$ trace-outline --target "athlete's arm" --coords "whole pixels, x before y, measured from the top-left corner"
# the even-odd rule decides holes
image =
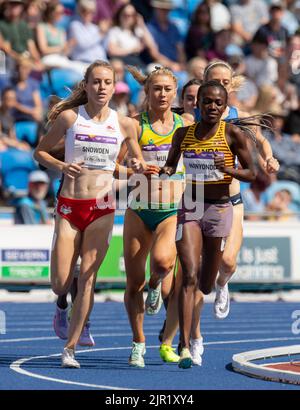
[[[280,167],[279,163],[277,159],[273,157],[273,153],[271,145],[268,140],[264,137],[261,131],[261,129],[259,125],[258,124],[255,130],[256,142],[256,144],[257,148],[262,159],[262,164],[264,169],[269,173],[279,172],[278,171]],[[242,118],[249,117],[250,115],[249,113],[245,112],[239,112],[239,116]]]
[[[215,153],[215,164],[217,168],[224,172],[241,181],[250,182],[256,179],[256,173],[250,150],[244,135],[242,131],[236,126],[227,123],[226,130],[226,138],[232,152],[237,156],[240,163],[243,169],[239,169],[227,167],[226,168],[224,158]]]
[[[129,164],[131,168],[132,168],[134,172],[142,172],[146,171],[148,167],[142,155],[140,147],[138,143],[137,132],[132,119],[128,117],[124,117],[119,114],[119,122],[123,133],[124,139],[128,150],[129,158]]]
[[[185,136],[187,131],[187,127],[181,127],[183,128],[178,128],[175,132],[173,136],[172,143],[171,147],[169,151],[167,160],[165,165],[162,167],[160,171],[160,175],[162,174],[166,174],[170,176],[174,174],[176,171],[177,166],[181,155],[181,144]]]
[[[47,168],[55,170],[62,172],[68,176],[72,179],[79,175],[81,171],[81,167],[82,163],[77,164],[75,163],[69,164],[52,156],[51,153],[53,149],[61,140],[65,136],[67,129],[71,127],[76,120],[77,116],[76,112],[73,110],[66,110],[59,114],[58,116],[43,139],[41,139],[39,143],[34,152],[34,158],[42,165]]]

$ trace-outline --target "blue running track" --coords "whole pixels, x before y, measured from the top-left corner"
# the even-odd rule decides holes
[[[166,364],[161,361],[158,350],[158,333],[164,318],[163,308],[158,316],[145,318],[145,331],[147,340],[146,367],[142,369],[129,368],[128,364],[131,342],[131,334],[124,305],[116,302],[95,303],[91,319],[93,333],[96,343],[95,348],[79,348],[77,357],[81,364],[81,369],[61,369],[60,364],[60,355],[64,342],[56,338],[52,328],[54,305],[47,303],[38,304],[18,303],[3,303],[0,307],[6,314],[7,329],[6,334],[0,334],[0,389],[11,390],[103,389],[192,390],[263,390],[267,389],[284,390],[300,389],[300,386],[264,381],[233,372],[231,368],[231,359],[233,354],[245,351],[280,346],[300,344],[300,336],[292,333],[292,312],[300,308],[299,304],[282,302],[268,303],[232,303],[230,316],[221,322],[214,319],[212,304],[206,304],[203,311],[202,330],[205,346],[202,366],[184,370],[178,368],[176,364]]]

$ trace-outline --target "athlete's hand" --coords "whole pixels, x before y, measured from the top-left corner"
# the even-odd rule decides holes
[[[80,175],[82,169],[81,165],[85,164],[84,163],[84,160],[83,162],[77,163],[66,163],[63,167],[62,172],[67,176],[72,179],[74,179]]]
[[[225,168],[225,160],[224,155],[221,155],[217,153],[214,153],[214,163],[216,167],[216,168],[222,172],[224,172]]]
[[[264,165],[264,166],[266,170],[269,174],[278,172],[280,165],[277,159],[273,157],[271,157],[267,159]]]
[[[147,164],[147,166],[146,170],[142,173],[147,176],[148,175],[156,175],[158,176],[160,169],[157,165]]]
[[[162,175],[171,176],[173,173],[173,168],[171,167],[163,166],[165,167],[161,167],[159,173],[160,177]]]

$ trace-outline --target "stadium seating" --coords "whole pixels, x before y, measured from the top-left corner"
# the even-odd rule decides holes
[[[37,168],[37,167],[32,157],[32,152],[23,151],[13,148],[6,151],[2,152],[0,156],[0,164],[2,184],[3,195],[10,198],[14,198],[26,195],[28,187],[28,179],[29,173]]]
[[[61,98],[66,98],[70,94],[70,90],[82,79],[81,75],[74,71],[66,69],[55,68],[43,74],[42,81],[40,87],[41,94],[43,99],[46,100],[49,96],[54,94]]]
[[[27,142],[33,147],[35,147],[37,142],[38,134],[38,125],[36,122],[30,121],[19,121],[21,122],[16,122],[15,127],[16,136],[18,140]]]

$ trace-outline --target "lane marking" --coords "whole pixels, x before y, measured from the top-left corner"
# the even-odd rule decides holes
[[[128,388],[112,386],[84,383],[62,379],[44,376],[36,373],[30,372],[26,370],[21,368],[23,364],[33,360],[46,359],[52,357],[57,357],[61,356],[61,352],[57,354],[54,354],[42,356],[35,356],[27,358],[22,358],[15,361],[10,365],[10,369],[20,374],[30,377],[48,381],[71,385],[75,385],[100,389],[119,390],[136,390]],[[244,343],[253,343],[269,341],[279,341],[296,340],[300,340],[300,337],[287,337],[285,338],[278,338],[256,339],[237,340],[229,341],[225,341],[209,342],[203,344],[205,345],[235,344]],[[124,350],[131,350],[131,346],[127,347],[118,347],[100,348],[84,350],[80,350],[75,353],[79,354],[84,353],[89,353],[99,351]],[[159,344],[154,346],[147,346],[147,349],[155,349],[159,348]]]

